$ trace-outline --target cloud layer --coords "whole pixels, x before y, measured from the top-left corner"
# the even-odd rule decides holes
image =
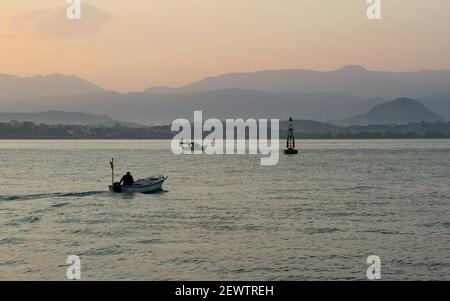
[[[99,31],[103,26],[112,21],[112,15],[92,5],[83,3],[81,10],[81,20],[69,20],[66,16],[67,7],[60,8],[41,11],[30,11],[23,14],[10,20],[10,27],[14,33],[42,37],[63,39],[72,37],[78,35],[94,33]]]

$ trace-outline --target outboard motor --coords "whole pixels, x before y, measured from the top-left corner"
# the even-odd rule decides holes
[[[116,182],[115,182],[112,187],[113,192],[118,193],[122,193],[123,189],[122,191],[122,187],[120,183]]]

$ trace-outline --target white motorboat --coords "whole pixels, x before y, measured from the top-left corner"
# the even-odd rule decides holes
[[[133,185],[129,186],[123,185],[117,182],[110,186],[109,187],[110,192],[117,193],[142,193],[146,194],[162,190],[162,186],[164,182],[168,177],[166,176],[155,176],[147,178],[136,181]]]
[[[162,186],[165,181],[169,177],[161,175],[154,176],[142,179],[134,182],[133,185],[123,185],[119,182],[114,182],[114,158],[110,162],[112,173],[112,185],[109,186],[109,191],[113,193],[142,193],[146,194],[156,192],[162,190]]]
[[[180,142],[180,146],[181,146],[183,150],[198,151],[204,151],[205,149],[206,148],[202,145],[196,142],[187,142],[182,139]]]

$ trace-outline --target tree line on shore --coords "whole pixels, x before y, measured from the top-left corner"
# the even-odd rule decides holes
[[[60,125],[38,124],[31,122],[24,122],[13,121],[5,123],[0,123],[0,139],[172,139],[177,133],[171,131],[170,125],[162,126],[154,126],[135,128],[128,127],[118,124],[109,127],[101,126],[69,125]],[[300,127],[296,129],[296,138],[301,139],[371,139],[436,138],[450,138],[450,122],[439,122],[431,123],[421,122],[421,123],[382,125],[350,126],[329,126],[325,128],[310,126],[304,128]],[[280,138],[286,138],[287,130],[280,127]]]

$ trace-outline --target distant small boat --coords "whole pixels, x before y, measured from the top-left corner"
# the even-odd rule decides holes
[[[181,139],[180,143],[181,147],[185,150],[195,151],[199,150],[200,151],[204,151],[205,149],[206,148],[202,145],[198,143],[192,141],[192,142],[187,141],[187,142],[182,139]]]
[[[110,186],[109,187],[109,191],[113,193],[142,193],[146,194],[158,191],[162,189],[163,184],[168,177],[166,176],[155,176],[147,178],[136,181],[133,185],[129,186],[122,185],[117,182]]]
[[[191,142],[190,147],[191,151],[194,151],[199,150],[204,151],[205,149],[205,147],[204,146],[197,143]]]

